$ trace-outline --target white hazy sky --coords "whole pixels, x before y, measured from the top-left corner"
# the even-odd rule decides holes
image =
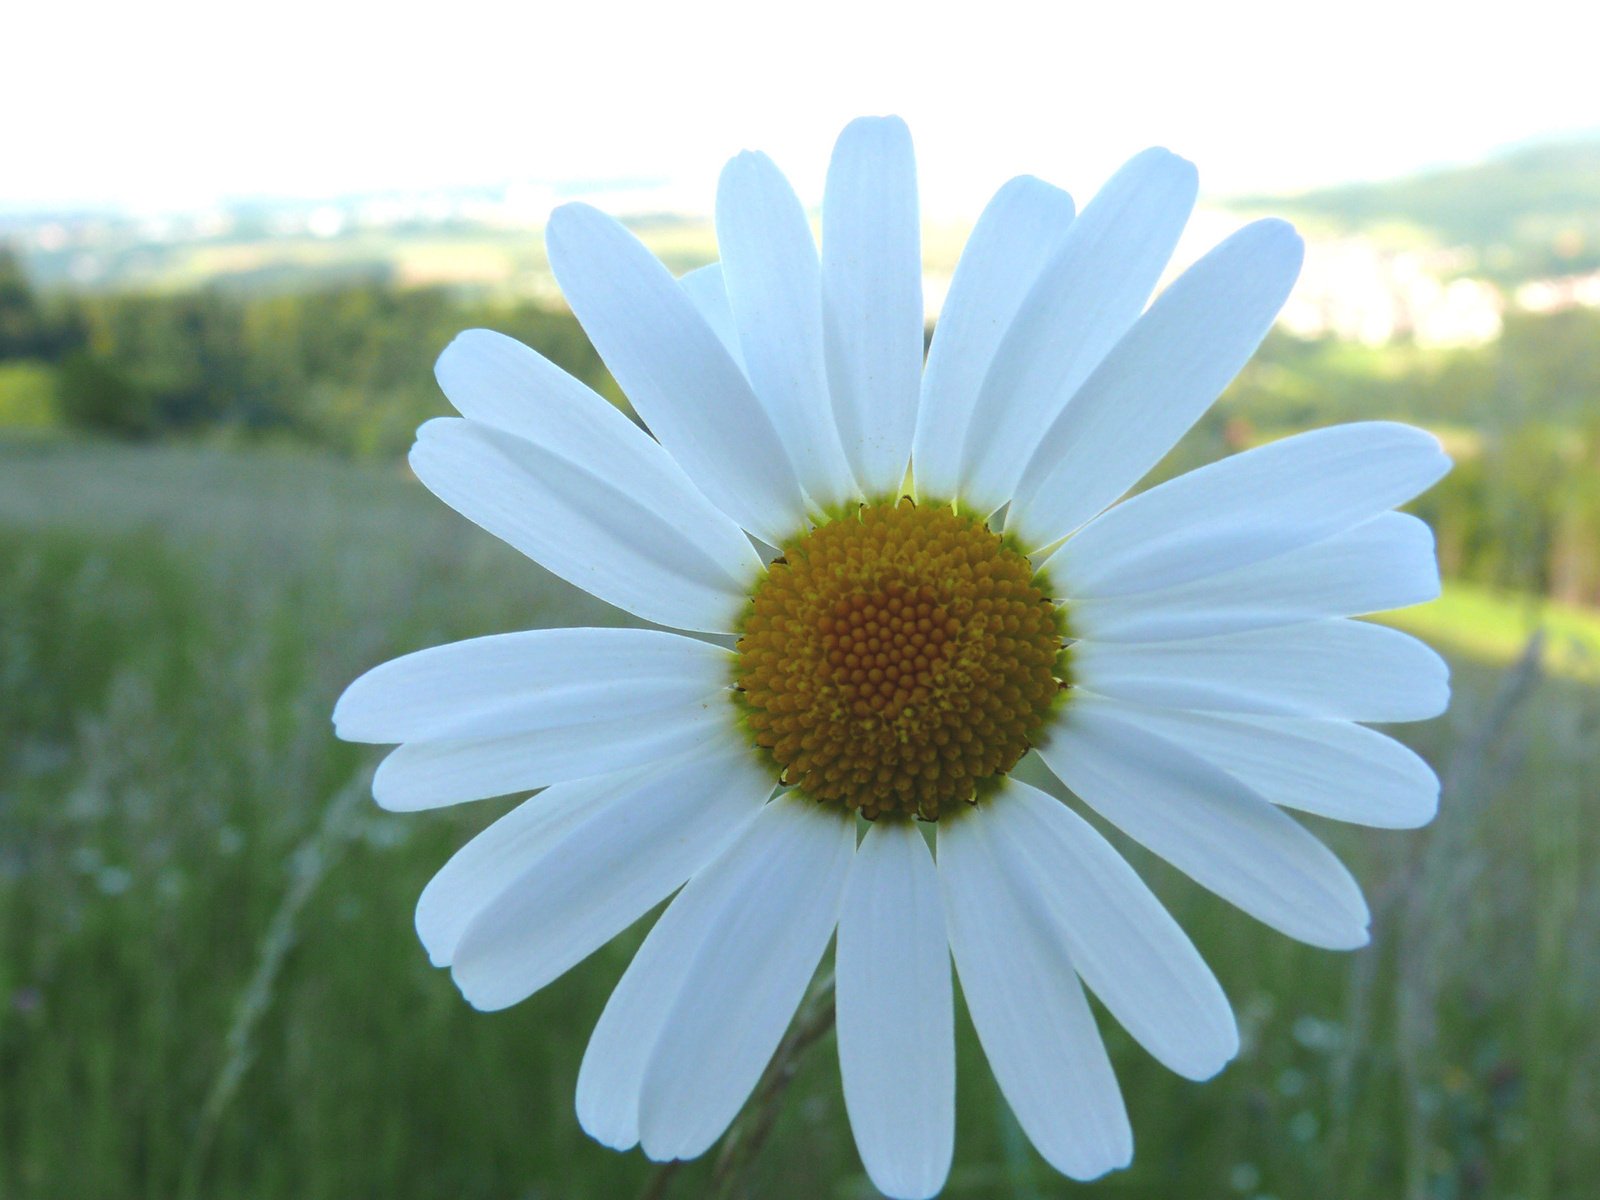
[[[681,182],[686,204],[709,208],[719,164],[743,146],[769,150],[810,200],[818,198],[832,136],[853,115],[896,111],[908,119],[918,146],[925,208],[933,216],[969,214],[1003,178],[1028,170],[1083,193],[1138,148],[1159,142],[1198,161],[1207,191],[1282,190],[1475,158],[1497,145],[1548,131],[1600,127],[1594,56],[1600,13],[1593,3],[1518,0],[1513,4],[1373,2],[1124,4],[822,0],[809,5],[683,0],[666,3],[352,3],[294,0],[244,6],[223,0],[126,3],[24,0],[0,19],[0,207],[107,203],[129,208],[184,207],[245,195],[306,196],[541,179],[649,177]]]

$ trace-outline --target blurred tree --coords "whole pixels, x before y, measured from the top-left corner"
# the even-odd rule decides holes
[[[30,282],[20,258],[10,246],[0,243],[0,361],[8,359],[30,359],[55,360],[82,343],[83,335],[74,307],[69,303],[52,307],[43,304]]]
[[[38,357],[44,349],[45,335],[45,318],[18,257],[9,246],[0,245],[0,359]]]
[[[57,377],[59,410],[67,422],[82,429],[129,438],[147,437],[157,432],[160,424],[153,398],[113,364],[87,352],[77,351],[67,356],[61,364]]]

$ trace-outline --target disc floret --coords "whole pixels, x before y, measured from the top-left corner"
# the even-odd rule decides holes
[[[747,730],[780,766],[782,781],[820,802],[838,804],[872,818],[896,813],[932,821],[973,801],[988,782],[1010,770],[1031,744],[1064,687],[1063,617],[1027,558],[979,521],[947,507],[920,507],[904,501],[863,506],[855,513],[804,532],[788,543],[755,588],[741,628],[734,671]]]

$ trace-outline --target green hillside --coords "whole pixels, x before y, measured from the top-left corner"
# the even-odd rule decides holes
[[[1466,250],[1463,273],[1483,274],[1502,282],[1600,269],[1600,134],[1587,137],[1523,144],[1475,164],[1437,169],[1389,181],[1342,184],[1293,196],[1250,196],[1234,200],[1236,207],[1266,210],[1344,232],[1399,226],[1414,231],[1435,244]]]

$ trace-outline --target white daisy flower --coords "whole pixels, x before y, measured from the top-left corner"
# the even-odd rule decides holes
[[[1190,1079],[1209,1078],[1236,1054],[1239,1034],[1224,992],[1187,937],[1119,854],[1073,807],[1013,777],[1031,749],[1082,804],[1245,912],[1298,940],[1335,949],[1365,944],[1369,914],[1351,874],[1286,809],[1375,826],[1417,827],[1434,814],[1438,780],[1412,751],[1358,723],[1423,720],[1447,705],[1446,666],[1407,635],[1350,617],[1432,599],[1439,586],[1429,530],[1395,511],[1449,468],[1434,437],[1397,423],[1355,423],[1282,439],[1122,499],[1194,423],[1255,350],[1298,275],[1303,244],[1287,223],[1258,220],[1210,251],[1146,306],[1195,202],[1194,166],[1159,148],[1132,158],[1078,216],[1068,194],[1027,176],[1004,185],[973,229],[924,364],[918,205],[910,137],[896,118],[857,120],[840,137],[827,178],[820,257],[803,207],[769,158],[745,152],[726,166],[716,201],[720,263],[675,280],[621,224],[583,204],[559,208],[548,225],[549,259],[575,313],[651,434],[530,349],[488,331],[465,332],[441,356],[436,375],[461,417],[424,424],[410,460],[440,499],[565,579],[660,629],[548,629],[475,639],[397,658],[352,683],[334,714],[341,737],[399,744],[376,772],[376,800],[402,811],[542,789],[467,844],[423,891],[416,926],[431,957],[482,1010],[511,1006],[558,977],[676,891],[601,1014],[577,1080],[578,1119],[597,1140],[663,1160],[701,1155],[749,1098],[836,932],[837,1037],[845,1104],[866,1171],[892,1197],[930,1197],[946,1179],[954,1132],[951,956],[988,1061],[1023,1130],[1054,1168],[1087,1180],[1131,1161],[1130,1125],[1084,987],[1161,1063]]]

